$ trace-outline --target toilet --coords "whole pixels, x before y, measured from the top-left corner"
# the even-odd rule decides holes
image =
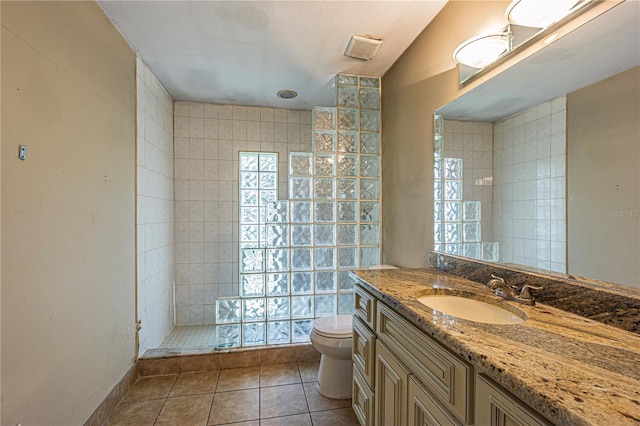
[[[352,390],[352,315],[333,315],[320,318],[314,321],[310,336],[311,343],[321,354],[317,388],[323,396],[333,399],[346,399],[351,398]]]

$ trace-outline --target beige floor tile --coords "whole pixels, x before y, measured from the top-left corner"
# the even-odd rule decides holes
[[[319,361],[306,361],[304,362],[298,362],[299,371],[303,382],[317,382],[319,366]]]
[[[216,391],[221,392],[246,389],[257,388],[259,387],[260,379],[260,367],[247,367],[243,368],[238,368],[221,370]]]
[[[284,416],[296,414],[308,413],[308,408],[304,394],[302,384],[294,384],[288,385],[260,388],[260,418],[267,418]]]
[[[171,397],[190,395],[214,393],[215,392],[218,379],[220,372],[219,370],[193,373],[183,373],[179,375],[169,395]]]
[[[313,382],[303,384],[305,394],[308,405],[311,412],[316,411],[328,410],[347,407],[351,407],[351,399],[330,399],[322,395],[317,389],[317,385]]]
[[[297,364],[298,363],[289,363],[287,364],[264,365],[260,366],[260,387],[273,386],[300,383],[301,379]]]
[[[154,400],[129,402],[123,402],[119,404],[106,423],[107,426],[111,426],[134,425],[138,426],[153,425],[165,401],[164,399],[158,399]]]
[[[177,425],[202,426],[206,426],[213,398],[213,393],[210,394],[183,396],[172,398],[168,398],[165,403],[155,424],[157,426],[172,426]]]
[[[259,415],[260,389],[250,389],[235,391],[215,393],[209,417],[209,425],[214,425],[238,422],[242,422],[259,419]]]
[[[340,409],[314,412],[311,413],[312,421],[314,426],[359,426],[359,423],[352,408],[344,408]]]
[[[136,381],[127,395],[125,396],[124,401],[129,402],[165,398],[168,396],[177,378],[177,375],[166,375],[162,376],[157,376],[141,377]]]
[[[312,426],[310,415],[308,413],[302,414],[290,416],[278,417],[260,420],[260,426]]]
[[[243,422],[231,423],[224,425],[227,426],[260,426],[260,422],[259,420],[255,420],[253,421]]]

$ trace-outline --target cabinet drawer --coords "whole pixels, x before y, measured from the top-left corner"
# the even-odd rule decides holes
[[[442,404],[455,416],[464,423],[473,424],[473,413],[471,399],[473,388],[473,370],[471,366],[450,352],[393,311],[382,303],[377,303],[376,314],[377,323],[376,330],[379,341],[386,343],[391,351],[398,357],[437,400]]]
[[[352,407],[359,421],[361,426],[374,426],[374,396],[372,391],[359,371],[358,368],[354,368],[353,371],[354,377],[353,377],[352,400]]]
[[[359,317],[372,331],[375,326],[375,313],[376,299],[361,287],[357,285],[355,287],[355,315]]]
[[[352,358],[355,366],[361,374],[369,387],[373,387],[374,383],[375,359],[375,336],[371,330],[365,325],[359,317],[354,316],[353,321],[353,335]]]
[[[445,410],[442,409],[440,405],[430,393],[412,376],[409,377],[408,393],[408,426],[440,425],[441,426],[461,426],[461,423],[453,416]]]
[[[476,392],[475,413],[476,423],[480,425],[495,426],[505,425],[510,426],[547,426],[551,424],[520,401],[498,385],[485,376],[479,374],[476,378]]]

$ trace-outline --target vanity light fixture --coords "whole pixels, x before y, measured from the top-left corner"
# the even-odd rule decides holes
[[[496,60],[505,52],[509,49],[509,38],[507,33],[501,33],[497,34],[492,34],[475,37],[465,41],[456,48],[452,56],[456,62],[478,69],[482,68],[490,64]]]
[[[505,17],[510,23],[530,27],[541,28],[545,28],[561,19],[568,14],[577,5],[581,3],[586,3],[586,1],[578,0],[513,0],[507,8],[505,12]]]

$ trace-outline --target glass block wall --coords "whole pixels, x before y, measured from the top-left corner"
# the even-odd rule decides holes
[[[314,107],[313,114],[313,152],[290,153],[288,165],[289,200],[275,200],[277,192],[278,159],[275,153],[240,152],[240,214],[239,297],[219,298],[216,303],[217,347],[230,347],[308,342],[313,319],[327,315],[352,313],[354,308],[353,283],[348,276],[349,270],[380,263],[381,186],[380,147],[380,78],[338,75],[336,79],[336,107]]]
[[[434,250],[492,262],[497,262],[499,258],[498,242],[483,242],[481,228],[481,202],[476,200],[464,200],[463,193],[463,158],[450,158],[444,156],[444,138],[443,119],[440,115],[435,115],[434,127],[435,131],[434,140]]]

